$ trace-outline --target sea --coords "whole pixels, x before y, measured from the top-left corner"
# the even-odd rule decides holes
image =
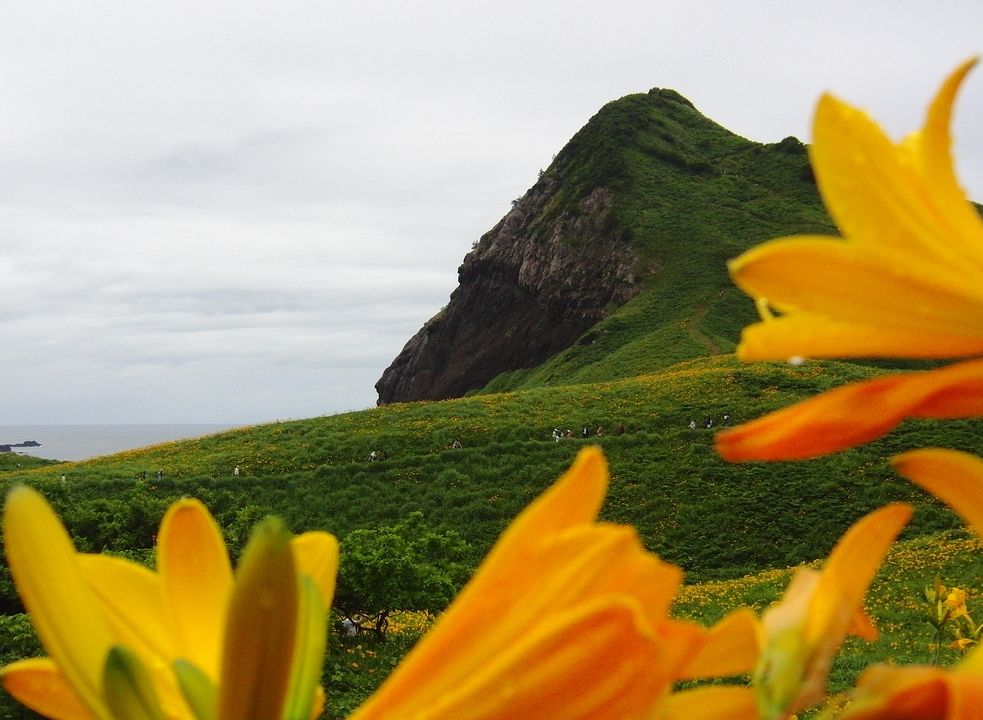
[[[31,441],[39,443],[40,447],[13,447],[12,452],[43,458],[66,461],[77,461],[174,440],[193,438],[220,432],[238,426],[231,424],[123,424],[119,425],[0,425],[0,445],[21,443]]]

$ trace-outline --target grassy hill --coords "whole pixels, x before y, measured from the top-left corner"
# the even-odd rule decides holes
[[[637,526],[646,544],[699,579],[727,577],[820,557],[854,518],[888,500],[912,499],[921,508],[908,536],[922,535],[959,526],[953,515],[890,472],[884,457],[905,448],[935,444],[981,451],[980,424],[972,420],[952,423],[910,423],[880,442],[809,463],[727,465],[713,453],[711,431],[689,429],[689,421],[730,414],[736,423],[848,380],[872,376],[876,370],[845,363],[739,365],[730,355],[685,362],[660,373],[604,383],[546,388],[445,401],[400,404],[335,416],[243,428],[196,440],[174,442],[88,461],[0,472],[0,487],[23,481],[39,487],[59,509],[82,548],[132,551],[150,548],[162,510],[176,497],[193,494],[207,501],[237,548],[255,520],[270,512],[282,515],[297,530],[323,528],[343,537],[352,530],[395,522],[420,510],[430,528],[457,532],[471,545],[470,561],[477,562],[510,519],[568,466],[580,444],[601,443],[611,463],[612,481],[605,517]],[[602,438],[578,439],[582,426],[607,430]],[[553,428],[571,429],[573,438],[554,443],[550,434]],[[17,607],[7,588],[0,601],[8,612]],[[373,450],[387,453],[385,461],[367,461]]]
[[[631,95],[604,106],[564,148],[545,173],[563,184],[557,200],[536,222],[547,226],[560,211],[568,211],[596,187],[605,187],[613,200],[608,222],[630,241],[639,258],[643,292],[589,330],[574,344],[536,368],[510,372],[497,377],[484,390],[488,392],[607,380],[654,372],[686,359],[732,352],[742,327],[755,317],[751,301],[733,287],[726,273],[726,261],[765,239],[796,233],[837,234],[820,200],[804,145],[792,137],[773,144],[757,144],[734,134],[704,116],[677,92],[655,89],[646,94]]]

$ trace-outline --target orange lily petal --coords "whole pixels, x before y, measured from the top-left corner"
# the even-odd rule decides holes
[[[487,674],[536,673],[534,667],[504,667],[502,657],[518,663],[525,653],[539,654],[563,641],[544,629],[544,620],[566,609],[559,622],[580,624],[584,608],[611,607],[613,625],[594,637],[599,644],[613,628],[628,634],[622,642],[658,645],[658,633],[678,639],[679,648],[663,649],[662,666],[676,673],[689,652],[695,652],[704,632],[667,622],[666,612],[681,578],[680,570],[645,552],[633,529],[594,522],[607,486],[607,467],[598,448],[582,450],[572,468],[518,517],[504,533],[482,566],[430,633],[423,639],[377,693],[355,714],[358,720],[419,714],[421,718],[440,717],[429,710],[459,697],[462,687],[477,688]],[[482,698],[460,696],[461,704],[484,707]],[[576,649],[564,649],[568,655],[554,662],[575,663]],[[643,686],[657,674],[654,665],[644,668]],[[580,636],[566,635],[567,645],[580,645]],[[616,611],[627,604],[634,608],[630,613]],[[566,707],[553,696],[555,708]]]
[[[906,418],[963,418],[983,415],[983,360],[971,360],[931,371],[895,374],[864,382],[848,384],[740,426],[718,433],[715,439],[717,451],[729,461],[804,459],[842,450],[880,437]]]
[[[704,645],[687,663],[678,679],[693,679],[730,676],[748,672],[753,668],[759,654],[759,622],[757,616],[748,608],[741,608],[729,614],[711,628]]]
[[[513,646],[505,648],[487,664],[472,668],[459,684],[434,696],[418,687],[424,697],[408,704],[383,709],[377,714],[360,711],[352,718],[375,717],[410,717],[429,720],[476,720],[489,718],[588,719],[642,717],[651,709],[665,679],[652,672],[638,672],[639,667],[653,670],[659,666],[659,644],[645,632],[646,623],[636,603],[623,601],[609,603],[597,602],[576,611],[545,619],[542,628],[533,628]]]
[[[220,531],[206,508],[198,500],[182,499],[171,505],[161,522],[157,550],[157,564],[163,591],[164,601],[179,654],[192,662],[213,678],[218,678],[222,640],[228,601],[232,586],[232,574],[226,547]]]
[[[109,713],[102,698],[103,665],[114,640],[111,630],[81,572],[73,545],[64,527],[46,501],[34,490],[21,486],[9,491],[4,509],[4,537],[7,560],[19,593],[44,646],[90,712],[100,718],[109,718]]]
[[[69,682],[50,658],[36,658],[15,662],[7,665],[0,670],[0,675],[4,689],[19,702],[38,713],[53,720],[90,720],[94,717],[79,699]]]
[[[857,624],[864,596],[891,544],[912,515],[912,507],[901,504],[891,504],[871,513],[854,524],[836,545],[820,573],[807,569],[800,570],[793,579],[783,599],[765,612],[761,620],[765,639],[761,658],[754,678],[762,717],[768,720],[809,707],[823,697],[827,678],[835,653],[851,629],[868,629],[865,623]]]
[[[976,535],[983,538],[983,459],[971,454],[952,450],[932,449],[923,449],[902,454],[892,458],[892,465],[897,472],[952,507],[970,526]]]
[[[831,662],[837,648],[850,629],[872,629],[867,622],[857,625],[856,617],[868,588],[895,538],[911,518],[913,511],[910,505],[894,503],[870,513],[858,521],[845,533],[831,553],[822,570],[810,608],[807,630],[807,641],[816,647],[816,653]],[[824,669],[824,680],[829,664]]]
[[[658,720],[759,720],[753,692],[747,687],[715,685],[673,693],[661,703],[657,716]]]
[[[841,716],[853,720],[946,720],[969,716],[948,715],[949,698],[947,673],[939,668],[918,666],[900,668],[884,665],[874,665],[862,674],[853,693],[854,699]]]

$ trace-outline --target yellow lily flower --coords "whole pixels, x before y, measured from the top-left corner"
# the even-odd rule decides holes
[[[755,648],[737,650],[737,663],[720,648],[737,646],[747,634],[741,617],[730,619],[714,641],[701,627],[669,619],[667,612],[681,578],[681,571],[645,551],[633,529],[595,522],[609,482],[606,464],[599,449],[583,449],[570,470],[509,526],[475,575],[431,631],[424,637],[374,696],[353,715],[351,720],[505,720],[511,718],[563,719],[650,718],[677,679],[719,670],[722,674],[747,670],[755,655]],[[703,661],[695,659],[705,649]]]
[[[321,660],[299,651],[271,666],[249,667],[249,659],[273,654],[247,639],[262,636],[262,628],[274,628],[278,646],[291,653],[305,641],[304,632],[323,632],[324,616],[333,592],[338,543],[326,533],[310,533],[291,540],[281,527],[249,543],[238,577],[234,579],[223,539],[208,511],[195,500],[181,500],[172,505],[162,521],[157,550],[157,574],[129,561],[104,556],[77,554],[60,520],[38,493],[22,486],[11,491],[4,508],[4,536],[8,562],[26,608],[50,657],[13,663],[0,670],[5,688],[19,701],[46,716],[58,719],[114,717],[104,690],[108,659],[113,648],[125,648],[130,669],[136,667],[149,678],[162,714],[168,718],[214,717],[220,720],[244,717],[236,708],[226,710],[227,696],[245,697],[247,688],[268,703],[280,704],[295,717],[307,718],[313,710]],[[292,596],[278,590],[273,604],[266,589],[271,583],[295,588]],[[198,697],[188,698],[190,673],[200,678]],[[314,602],[306,585],[316,586]],[[222,662],[223,654],[236,662]],[[202,693],[212,698],[201,702]]]
[[[866,114],[832,97],[823,96],[816,111],[811,158],[823,199],[843,238],[804,236],[779,239],[758,246],[729,263],[735,283],[756,299],[766,318],[744,330],[737,354],[746,361],[797,357],[962,357],[983,355],[983,223],[957,182],[950,154],[949,124],[957,90],[976,60],[969,60],[950,75],[931,104],[923,128],[900,143],[893,143]],[[903,374],[845,387],[737,428],[719,433],[718,448],[730,460],[804,458],[839,450],[880,436],[906,417],[956,418],[983,415],[983,361],[971,360],[935,371]]]
[[[953,668],[943,669],[932,666],[915,666],[900,668],[887,665],[878,665],[868,669],[860,676],[850,704],[842,716],[845,720],[979,720],[983,717],[983,647],[976,646]],[[950,450],[924,449],[902,454],[892,460],[898,472],[945,502],[960,514],[978,536],[983,537],[983,460],[970,454]]]
[[[753,677],[761,720],[778,720],[809,707],[822,699],[831,663],[840,645],[848,634],[855,634],[869,640],[876,639],[877,633],[863,611],[863,598],[892,542],[910,518],[912,511],[909,505],[893,504],[872,512],[853,525],[841,539],[828,558],[821,573],[805,568],[798,571],[782,599],[763,613],[761,624],[761,656]]]

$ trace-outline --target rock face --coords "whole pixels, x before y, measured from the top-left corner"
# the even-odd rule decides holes
[[[560,186],[553,173],[546,174],[518,201],[499,223],[478,242],[459,267],[459,283],[447,306],[413,336],[375,385],[379,404],[456,397],[483,386],[501,372],[533,367],[572,344],[585,331],[603,318],[610,308],[622,305],[642,290],[636,274],[638,262],[629,239],[622,238],[611,215],[611,196],[599,186],[550,219],[551,208],[557,207]]]

